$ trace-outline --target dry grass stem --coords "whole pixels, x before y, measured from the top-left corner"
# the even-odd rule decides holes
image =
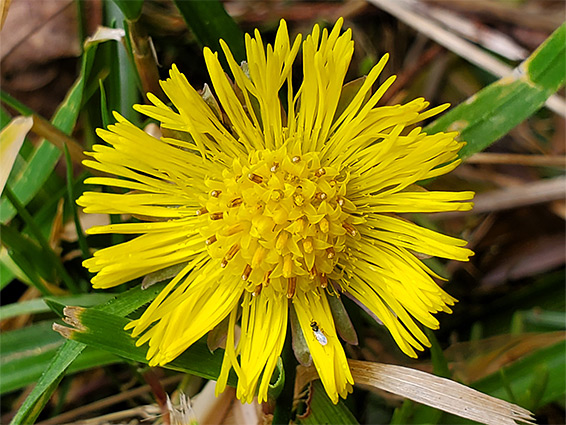
[[[530,166],[552,166],[566,168],[566,156],[531,155],[516,154],[508,153],[486,153],[482,152],[475,154],[466,160],[467,163],[484,164],[508,164]]]
[[[377,7],[393,15],[400,20],[417,31],[424,34],[444,47],[479,67],[499,77],[507,76],[513,73],[513,69],[501,61],[490,55],[478,47],[455,34],[443,28],[435,22],[425,16],[420,12],[416,10],[417,3],[413,0],[399,0],[395,1],[385,0],[367,0]],[[566,117],[566,102],[563,98],[553,95],[546,101],[546,106],[553,111],[561,116]]]
[[[552,201],[566,198],[566,177],[561,176],[554,178],[536,181],[519,186],[502,189],[480,194],[475,197],[473,212],[475,214],[510,209]]]

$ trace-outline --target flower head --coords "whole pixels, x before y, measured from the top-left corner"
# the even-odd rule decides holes
[[[389,78],[372,94],[372,89],[387,60],[385,55],[353,93],[342,89],[353,51],[350,29],[341,33],[342,19],[328,32],[316,26],[302,43],[300,34],[291,44],[285,22],[281,21],[274,44],[264,47],[260,34],[246,37],[247,62],[237,65],[227,45],[221,42],[234,82],[223,71],[216,53],[203,49],[215,96],[207,86],[199,94],[174,65],[162,87],[173,107],[150,95],[152,106],[139,106],[135,109],[161,122],[165,137],[154,138],[116,114],[117,123],[98,133],[110,146],[96,145],[86,165],[117,177],[92,177],[86,182],[128,189],[124,194],[85,192],[78,202],[86,211],[134,215],[139,221],[92,228],[90,234],[110,233],[141,234],[130,241],[97,251],[84,265],[97,274],[91,281],[96,288],[108,288],[174,265],[181,269],[140,317],[127,325],[139,345],[149,342],[149,365],[165,365],[225,319],[228,323],[226,350],[217,389],[223,390],[232,367],[238,376],[237,396],[247,402],[257,394],[265,401],[269,382],[285,340],[290,308],[294,311],[322,382],[333,402],[346,395],[354,382],[333,319],[329,298],[347,294],[380,319],[403,351],[410,356],[430,345],[417,323],[436,329],[439,323],[432,313],[449,310],[455,301],[434,282],[436,275],[417,258],[416,253],[464,261],[472,254],[463,241],[418,226],[396,215],[402,213],[470,210],[473,192],[427,192],[415,185],[419,181],[447,173],[458,165],[457,153],[463,144],[455,140],[456,133],[425,134],[414,124],[442,111],[446,106],[425,110],[430,105],[422,98],[397,106],[375,106],[395,78]],[[303,81],[296,92],[292,83],[292,66],[302,45]],[[242,331],[236,342],[237,321]]]

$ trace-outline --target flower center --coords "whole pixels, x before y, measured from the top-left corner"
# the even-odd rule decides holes
[[[211,257],[218,260],[225,272],[238,275],[249,284],[248,289],[256,294],[267,288],[292,298],[297,290],[309,290],[314,285],[327,286],[329,274],[336,273],[335,266],[344,253],[346,237],[358,237],[354,224],[355,205],[345,198],[348,176],[333,166],[321,166],[318,153],[292,154],[283,148],[276,151],[266,150],[253,152],[250,156],[247,164],[242,164],[239,159],[234,159],[231,169],[224,170],[222,181],[205,181],[211,191],[197,214],[207,214],[209,218],[208,225],[202,230]]]

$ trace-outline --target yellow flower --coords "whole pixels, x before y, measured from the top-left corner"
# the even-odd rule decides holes
[[[165,137],[154,138],[116,114],[117,123],[97,132],[110,146],[95,145],[87,166],[118,177],[90,177],[86,183],[127,188],[128,194],[87,192],[77,202],[91,213],[131,214],[141,220],[92,228],[89,234],[116,233],[141,235],[131,240],[96,252],[84,265],[97,275],[91,280],[95,288],[109,288],[172,266],[183,267],[140,317],[128,325],[139,345],[149,342],[148,358],[150,365],[165,365],[225,319],[229,322],[225,355],[216,391],[223,390],[232,367],[238,376],[237,396],[243,401],[266,400],[269,382],[286,337],[289,311],[293,309],[324,387],[334,403],[350,391],[353,381],[342,345],[338,338],[328,298],[344,293],[369,309],[386,326],[401,349],[410,357],[430,344],[417,322],[434,329],[439,325],[432,313],[449,310],[455,301],[432,280],[436,275],[416,257],[415,253],[464,261],[473,253],[464,247],[465,242],[418,226],[396,215],[400,213],[470,210],[473,192],[426,192],[414,183],[447,173],[458,165],[457,153],[463,144],[455,140],[456,133],[426,134],[413,125],[445,109],[446,105],[425,111],[430,104],[421,98],[400,106],[375,106],[395,78],[391,77],[372,94],[371,90],[387,60],[386,55],[351,95],[342,90],[354,48],[350,29],[341,34],[342,18],[329,33],[316,26],[301,44],[300,34],[291,45],[285,22],[281,21],[274,45],[264,46],[259,32],[246,37],[247,62],[237,65],[226,43],[220,42],[235,82],[227,78],[216,53],[203,49],[216,99],[206,85],[201,96],[174,65],[162,87],[174,106],[170,107],[149,94],[153,106],[136,106],[136,110],[161,122]],[[292,83],[292,66],[302,45],[303,82],[295,93]],[[236,330],[239,320],[241,331],[238,341]]]

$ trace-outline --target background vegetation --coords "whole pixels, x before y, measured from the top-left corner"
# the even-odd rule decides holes
[[[3,132],[1,168],[9,177],[0,202],[1,251],[0,256],[0,374],[1,422],[56,424],[88,419],[88,423],[134,423],[148,417],[157,422],[169,419],[160,415],[166,392],[177,398],[179,389],[195,399],[195,412],[211,399],[206,382],[217,377],[221,353],[210,354],[203,340],[172,364],[174,370],[150,369],[144,364],[145,349],[136,349],[128,335],[121,331],[127,316],[149,302],[160,288],[159,284],[142,292],[137,281],[108,291],[93,291],[81,262],[96,249],[120,242],[120,236],[84,236],[84,227],[125,218],[84,215],[74,203],[89,172],[81,166],[82,151],[98,141],[94,130],[113,122],[113,109],[140,125],[153,125],[131,109],[132,104],[143,102],[146,90],[159,94],[158,77],[164,78],[175,62],[197,89],[208,80],[201,51],[204,44],[216,49],[219,36],[226,40],[239,60],[244,58],[242,33],[259,28],[267,42],[272,40],[280,18],[286,18],[292,34],[309,32],[313,24],[330,25],[341,15],[353,30],[356,49],[348,80],[362,76],[388,51],[392,57],[381,78],[397,73],[399,78],[380,104],[397,104],[423,95],[435,105],[448,102],[456,106],[428,126],[431,131],[458,129],[468,144],[462,154],[465,163],[450,175],[428,183],[428,187],[477,191],[476,207],[472,212],[411,217],[424,225],[467,239],[476,256],[467,264],[427,260],[430,266],[449,279],[444,288],[460,300],[451,316],[443,315],[433,349],[414,362],[403,356],[386,331],[345,300],[361,344],[346,347],[349,358],[405,365],[441,374],[534,411],[539,423],[565,424],[565,192],[565,105],[562,87],[566,78],[564,4],[557,1],[532,0],[420,1],[349,0],[330,2],[260,1],[71,0],[3,2],[1,124],[4,128],[15,115],[33,116],[33,127],[12,161],[6,152],[14,138]],[[347,400],[334,407],[315,383],[294,405],[297,422],[402,423],[453,424],[463,420],[388,394],[357,387]],[[241,406],[228,391],[209,423],[242,422],[242,417],[262,420],[274,407]],[[82,319],[89,330],[79,341],[66,340],[52,329],[53,322],[62,324],[64,306],[89,307]],[[115,30],[86,41],[99,25],[126,30],[123,42]]]

